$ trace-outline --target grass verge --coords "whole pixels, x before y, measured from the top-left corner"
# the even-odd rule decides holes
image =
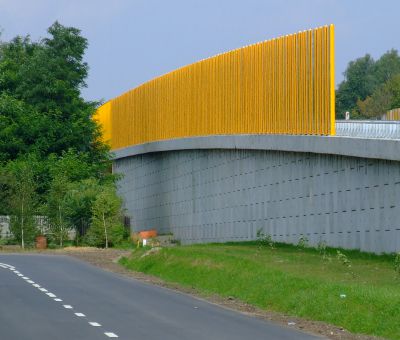
[[[194,288],[205,295],[217,294],[224,297],[232,297],[261,308],[309,319],[323,321],[345,328],[352,332],[380,336],[393,339],[400,339],[400,277],[394,270],[394,257],[388,255],[380,256],[353,251],[340,250],[352,264],[345,264],[336,257],[336,249],[326,249],[323,256],[315,249],[278,244],[273,249],[254,243],[213,244],[185,246],[170,248],[165,248],[144,257],[145,249],[134,250],[129,258],[121,258],[120,263],[129,269],[157,276],[166,281],[178,283],[185,286]]]

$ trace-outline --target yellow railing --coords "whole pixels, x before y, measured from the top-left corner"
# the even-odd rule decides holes
[[[390,110],[386,112],[387,113],[382,116],[382,120],[400,120],[400,108],[396,108],[391,110]]]
[[[334,26],[330,25],[281,37],[241,48],[209,58],[176,70],[145,83],[108,102],[99,108],[95,117],[103,127],[105,140],[110,142],[112,150],[148,142],[185,137],[227,134],[290,134],[335,135],[334,60]]]

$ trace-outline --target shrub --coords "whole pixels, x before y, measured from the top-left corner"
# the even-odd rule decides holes
[[[297,246],[301,249],[307,248],[309,244],[309,241],[307,237],[303,236],[301,236],[298,242],[298,245]]]
[[[256,236],[260,246],[264,246],[274,249],[274,243],[270,234],[267,234],[262,231],[262,229],[258,229],[257,232]]]

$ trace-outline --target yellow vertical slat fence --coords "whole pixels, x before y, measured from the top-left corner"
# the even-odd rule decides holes
[[[396,121],[400,120],[400,108],[396,108],[391,110],[390,110],[385,113],[382,117],[382,120],[392,120]]]
[[[94,117],[103,128],[103,139],[109,142],[113,150],[154,141],[186,137],[229,134],[280,134],[335,135],[334,52],[334,26],[330,25],[262,42],[215,56],[181,68],[152,80],[109,101],[99,108]]]

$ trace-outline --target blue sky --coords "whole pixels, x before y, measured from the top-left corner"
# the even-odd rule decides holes
[[[88,86],[83,92],[84,97],[90,100],[109,99],[157,76],[182,66],[213,55],[249,44],[302,30],[333,23],[336,27],[336,83],[343,79],[342,74],[348,62],[367,53],[376,58],[391,48],[400,49],[399,0],[241,0],[44,0],[0,0],[0,26],[3,31],[2,40],[7,40],[17,35],[30,34],[34,41],[46,35],[46,29],[56,20],[65,25],[78,27],[89,41],[86,59],[90,67]]]

